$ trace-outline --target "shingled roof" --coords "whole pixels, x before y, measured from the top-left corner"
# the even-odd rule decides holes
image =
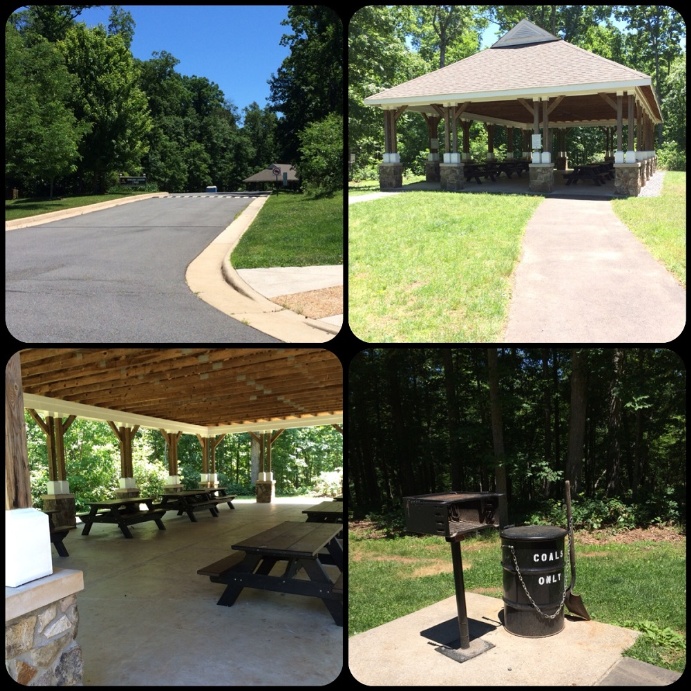
[[[556,37],[524,19],[489,48],[469,57],[366,98],[364,103],[385,108],[397,108],[405,105],[410,110],[434,114],[433,104],[440,105],[470,103],[463,114],[464,118],[515,126],[531,124],[533,115],[519,101],[563,97],[549,114],[550,125],[616,124],[616,110],[614,103],[617,92],[634,93],[654,123],[661,122],[661,112],[648,75],[587,51]],[[624,118],[628,114],[624,105]]]
[[[287,172],[288,175],[287,180],[290,182],[298,181],[296,170],[291,164],[272,164],[267,168],[243,180],[243,182],[268,182],[272,183],[277,182],[281,182],[283,173]],[[274,168],[278,168],[280,172],[277,177],[273,171]]]

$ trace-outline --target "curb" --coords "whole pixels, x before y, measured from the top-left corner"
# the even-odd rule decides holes
[[[33,216],[6,222],[6,231],[39,225],[44,223],[82,215],[100,210],[151,198],[162,198],[170,195],[166,192],[157,192],[140,195],[135,195],[122,199],[111,200],[81,207],[77,207],[48,213],[37,216]]]
[[[325,342],[340,332],[340,327],[301,316],[284,308],[258,293],[244,281],[230,263],[230,255],[269,197],[260,197],[251,202],[235,220],[196,258],[190,263],[185,277],[189,288],[201,299],[228,315],[284,342]]]

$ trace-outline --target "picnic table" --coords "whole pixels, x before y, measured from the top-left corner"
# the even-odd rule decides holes
[[[520,178],[523,171],[529,171],[529,165],[527,161],[523,160],[510,159],[500,162],[497,166],[497,176],[503,172],[509,179],[514,173]]]
[[[316,597],[322,600],[338,626],[343,626],[343,547],[336,537],[341,530],[341,525],[292,522],[287,521],[245,539],[231,546],[233,553],[223,559],[198,570],[196,574],[209,576],[211,582],[225,584],[226,588],[216,604],[229,607],[234,604],[244,588],[251,588]],[[334,564],[341,574],[333,581],[325,569],[324,564]],[[287,562],[280,575],[271,575],[271,571],[279,562]],[[296,577],[302,570],[308,579]]]
[[[343,501],[325,501],[320,503],[302,511],[302,513],[307,515],[307,522],[343,523]]]
[[[563,177],[566,182],[566,185],[575,184],[580,180],[591,180],[598,186],[606,183],[607,179],[610,179],[614,177],[613,167],[611,163],[594,163],[574,166],[573,171],[564,173]]]
[[[478,184],[482,184],[481,177],[490,178],[492,182],[496,182],[497,170],[495,164],[491,163],[484,164],[472,162],[465,162],[463,168],[463,172],[466,182],[469,182],[474,177]]]
[[[220,503],[227,503],[231,509],[235,509],[232,502],[236,495],[226,495],[224,488],[199,488],[197,489],[166,493],[162,495],[159,507],[166,510],[176,510],[178,516],[186,513],[192,522],[197,522],[195,511],[208,509],[215,519],[219,514],[217,506]],[[219,495],[214,494],[218,491],[223,493]]]
[[[128,526],[151,520],[155,521],[160,531],[166,529],[161,519],[166,511],[153,506],[153,499],[149,497],[125,497],[115,499],[90,502],[90,512],[83,514],[77,514],[84,524],[82,535],[89,535],[93,523],[103,523],[116,524],[126,538],[133,538]],[[143,512],[140,508],[140,504],[146,504],[147,510]]]
[[[53,516],[60,513],[59,509],[42,509],[43,513],[47,514],[49,519],[50,539],[51,543],[55,546],[56,550],[61,557],[68,557],[69,553],[63,543],[64,538],[66,537],[70,530],[74,529],[77,526],[65,525],[60,525],[56,526]]]

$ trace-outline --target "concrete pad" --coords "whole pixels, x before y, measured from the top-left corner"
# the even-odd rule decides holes
[[[257,292],[266,297],[270,298],[282,295],[304,292],[343,285],[343,277],[344,269],[342,265],[325,265],[327,266],[262,268],[254,269],[241,269],[237,270],[238,275]]]
[[[564,629],[556,635],[538,638],[526,638],[513,635],[502,626],[503,600],[465,591],[471,641],[479,637],[495,646],[466,662],[458,662],[436,651],[439,645],[457,644],[458,634],[456,600],[453,596],[409,615],[349,638],[348,654],[350,670],[356,680],[367,685],[396,686],[480,685],[516,686],[520,685],[547,686],[597,685],[621,659],[621,654],[635,642],[638,632],[597,622],[565,618]]]
[[[151,522],[132,526],[133,539],[126,539],[114,525],[94,525],[89,536],[81,536],[81,524],[64,540],[70,556],[62,558],[53,550],[54,565],[73,570],[83,578],[84,589],[76,594],[79,620],[76,642],[82,648],[84,686],[179,687],[246,686],[324,686],[336,680],[343,668],[344,628],[337,626],[319,598],[253,589],[244,590],[232,608],[216,605],[225,587],[197,574],[198,569],[229,555],[231,544],[286,520],[304,522],[303,510],[322,500],[312,497],[289,497],[262,504],[253,499],[235,499],[235,509],[219,504],[219,516],[214,518],[207,512],[199,512],[195,523],[171,510],[162,518],[167,530],[161,531]],[[339,571],[329,564],[325,568],[333,580]],[[280,573],[285,566],[277,565],[274,573]]]
[[[681,674],[631,658],[624,658],[600,681],[599,686],[665,686],[673,683],[680,678]]]

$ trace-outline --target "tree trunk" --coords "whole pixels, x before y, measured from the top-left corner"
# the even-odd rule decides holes
[[[551,404],[552,400],[551,383],[551,379],[549,367],[549,349],[545,347],[542,351],[542,379],[541,384],[543,391],[543,434],[544,438],[543,449],[543,456],[546,463],[555,468],[555,466],[552,462],[553,458],[552,453],[552,415]],[[550,488],[549,480],[545,479],[543,489],[543,496],[549,496]]]
[[[609,389],[608,424],[608,460],[609,476],[607,486],[607,495],[613,495],[619,491],[621,484],[620,472],[621,464],[621,452],[622,402],[620,392],[624,355],[624,351],[616,347],[612,352],[612,376]]]
[[[447,409],[447,419],[451,461],[451,489],[455,491],[463,490],[464,479],[463,464],[459,442],[459,434],[460,422],[458,412],[458,404],[456,394],[452,351],[446,347],[441,350],[443,364]]]
[[[587,365],[585,353],[582,349],[572,349],[571,398],[569,420],[569,434],[566,467],[566,480],[570,481],[573,492],[578,493],[582,467],[585,432],[587,392]]]
[[[499,500],[499,516],[500,526],[508,526],[507,489],[505,459],[501,405],[499,390],[498,363],[497,350],[493,348],[487,350],[488,358],[489,380],[491,415],[491,422],[493,443],[495,459],[495,472],[497,491],[502,495]]]

